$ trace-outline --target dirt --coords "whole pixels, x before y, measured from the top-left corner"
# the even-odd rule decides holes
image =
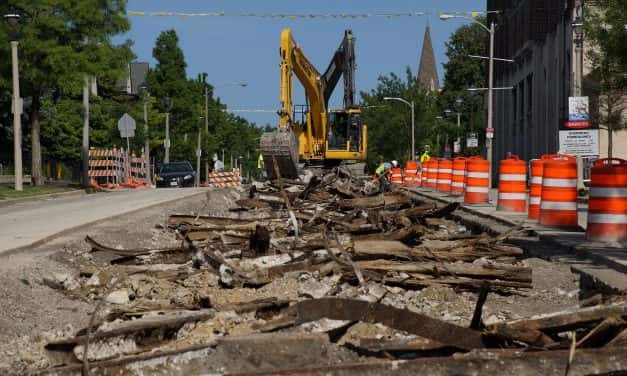
[[[48,340],[75,334],[78,329],[87,326],[94,307],[94,301],[86,298],[72,299],[44,282],[44,278],[59,279],[59,275],[77,276],[80,268],[91,265],[103,266],[103,261],[89,251],[90,247],[83,241],[86,234],[113,247],[133,248],[178,245],[171,233],[162,230],[168,216],[175,213],[194,214],[200,212],[218,216],[228,215],[228,209],[238,197],[237,191],[211,191],[210,197],[196,196],[129,215],[85,228],[25,252],[2,258],[0,268],[0,374],[21,374],[34,369],[40,369],[51,365],[42,347]],[[527,317],[577,306],[578,277],[571,273],[568,265],[531,258],[523,262],[533,268],[533,289],[507,295],[489,294],[484,310],[483,318],[487,323]],[[378,300],[385,304],[408,309],[464,326],[469,324],[477,297],[475,293],[457,291],[447,286],[434,286],[410,292],[399,288],[370,285],[367,291],[326,278],[318,281],[338,291],[337,296]],[[184,287],[204,286],[213,304],[220,305],[271,297],[294,301],[305,295],[327,290],[325,286],[313,284],[309,275],[287,275],[259,288],[219,288],[216,276],[199,274],[184,281]],[[225,335],[247,335],[252,333],[251,324],[258,321],[252,314],[237,315],[229,311],[221,312],[213,319],[193,324],[187,324],[178,331],[176,344],[183,345],[201,343]],[[352,327],[340,343],[359,343],[359,338],[391,339],[404,338],[405,334],[378,324],[358,324]],[[212,354],[211,358],[196,363],[202,370],[223,371],[229,362],[229,354],[218,348],[174,357],[184,363],[191,357]],[[119,288],[139,294],[155,294],[155,300],[166,298],[177,289],[160,280],[161,291],[142,292],[142,285],[157,286],[156,281],[128,279]],[[329,364],[346,359],[358,359],[354,354],[336,344],[330,344],[328,348]],[[151,374],[150,370],[163,370],[161,362],[144,362],[148,369],[137,364],[127,369],[132,374]],[[223,366],[209,365],[209,359],[218,359]],[[238,369],[255,369],[251,366]],[[63,286],[72,285],[67,280]]]

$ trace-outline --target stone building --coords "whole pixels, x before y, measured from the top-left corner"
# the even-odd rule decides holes
[[[431,39],[429,26],[427,24],[425,30],[417,77],[421,86],[426,89],[432,91],[439,91],[440,88],[434,52]]]

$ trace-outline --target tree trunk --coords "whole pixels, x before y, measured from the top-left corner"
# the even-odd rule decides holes
[[[40,105],[40,97],[36,93],[32,98],[31,115],[30,113],[31,123],[32,158],[31,169],[31,184],[35,186],[40,186],[44,184],[42,173],[41,147],[40,138],[40,119],[39,115]]]

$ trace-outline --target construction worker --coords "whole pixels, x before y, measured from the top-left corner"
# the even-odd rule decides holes
[[[260,152],[258,159],[257,167],[259,171],[258,174],[258,180],[260,181],[264,181],[267,179],[267,175],[265,169],[265,165],[263,157],[263,156]]]
[[[401,185],[403,182],[403,177],[402,170],[398,162],[399,161],[393,160],[392,163],[391,174],[391,178],[390,180],[392,184]]]
[[[388,176],[391,170],[392,166],[390,163],[386,162],[385,163],[380,159],[380,164],[375,171],[376,176],[379,182],[381,193],[388,191],[389,185],[389,181]]]
[[[258,159],[257,168],[261,170],[262,169],[264,168],[264,163],[263,156],[260,152]]]
[[[427,147],[425,147],[424,151],[420,158],[420,163],[422,164],[430,159],[429,151]]]

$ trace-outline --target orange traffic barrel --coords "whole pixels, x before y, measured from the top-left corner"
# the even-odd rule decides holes
[[[430,161],[429,170],[427,176],[427,187],[433,189],[435,189],[437,185],[437,175],[439,162],[438,158],[431,158]]]
[[[544,160],[540,209],[540,216],[539,223],[544,225],[570,227],[574,227],[578,226],[577,204],[577,166],[575,157],[567,155],[554,155]]]
[[[597,160],[591,170],[591,177],[588,206],[588,214],[586,238],[593,241],[614,242],[627,242],[627,160],[613,158]]]
[[[421,164],[421,172],[420,170],[421,178],[421,186],[423,187],[427,187],[428,181],[427,183],[427,178],[430,164],[430,160],[427,160],[422,163]]]
[[[437,178],[436,182],[437,186],[436,187],[438,191],[443,192],[449,193],[451,190],[452,176],[452,172],[453,162],[449,160],[443,159],[439,161],[438,167]]]
[[[399,185],[401,185],[403,184],[403,180],[402,169],[398,167],[396,168],[392,168],[391,171],[391,183]]]
[[[464,199],[464,203],[475,204],[488,203],[489,199],[489,162],[481,157],[472,157],[467,160],[466,167],[466,183]]]
[[[420,186],[419,181],[417,177],[418,167],[416,162],[412,160],[408,160],[405,165],[404,178],[404,183],[402,183],[406,186]]]
[[[527,195],[526,191],[527,187],[526,180],[526,162],[519,159],[517,155],[512,155],[501,161],[499,167],[499,174],[498,197],[497,210],[511,212],[525,212],[527,204]]]
[[[456,157],[453,161],[452,168],[452,172],[451,193],[455,195],[459,195],[463,194],[465,182],[465,176],[466,164],[467,158],[463,157]]]
[[[530,167],[531,178],[530,183],[530,187],[528,209],[528,219],[539,219],[540,215],[540,209],[542,186],[542,181],[544,160],[552,157],[552,155],[544,155],[539,159],[535,159],[531,160]]]

